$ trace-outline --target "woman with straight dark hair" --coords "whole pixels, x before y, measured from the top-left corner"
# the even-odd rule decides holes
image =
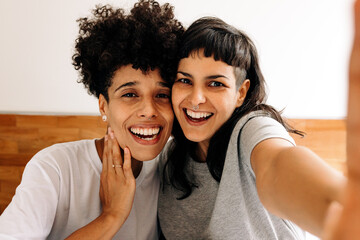
[[[266,103],[265,82],[259,66],[258,54],[253,43],[245,33],[217,18],[205,17],[194,22],[185,32],[180,49],[177,77],[172,87],[172,103],[176,119],[173,129],[174,139],[168,143],[160,156],[160,171],[162,175],[162,187],[159,197],[158,212],[161,228],[166,239],[304,239],[304,233],[299,227],[317,235],[321,234],[326,210],[331,202],[340,200],[340,193],[345,183],[344,176],[329,166],[309,149],[297,146],[288,133],[303,134],[288,125],[280,113]]]

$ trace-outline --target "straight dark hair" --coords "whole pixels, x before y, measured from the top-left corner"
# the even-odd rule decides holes
[[[206,159],[209,170],[212,176],[216,181],[220,182],[224,165],[228,144],[234,127],[241,117],[250,112],[260,110],[264,111],[270,116],[282,124],[289,132],[303,135],[303,133],[289,126],[278,111],[266,104],[265,81],[259,66],[257,50],[254,44],[246,34],[232,26],[217,18],[211,17],[205,17],[197,20],[185,31],[180,48],[179,59],[186,58],[191,54],[197,53],[203,50],[206,57],[212,57],[216,60],[220,60],[234,67],[234,71],[236,79],[236,86],[239,87],[245,79],[250,79],[250,86],[245,99],[242,105],[234,110],[232,115],[211,138]],[[174,143],[172,152],[168,155],[168,160],[164,168],[163,176],[164,184],[170,184],[175,188],[181,191],[184,194],[178,198],[180,200],[188,197],[196,186],[196,179],[191,172],[185,171],[190,157],[196,161],[200,161],[196,155],[197,143],[191,141],[186,138],[177,120],[175,120],[173,128]]]

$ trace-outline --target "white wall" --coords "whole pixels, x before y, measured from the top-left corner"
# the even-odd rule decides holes
[[[196,0],[160,0],[161,4],[168,1],[174,5],[176,15],[186,26],[199,17],[207,15],[217,16],[245,31],[255,42],[258,48],[262,67],[269,89],[269,103],[280,109],[286,107],[284,114],[289,117],[304,118],[344,118],[346,114],[347,67],[352,39],[352,0]],[[0,113],[82,114],[98,115],[97,98],[88,95],[81,84],[77,83],[77,73],[71,65],[71,58],[78,27],[75,19],[88,15],[96,3],[109,3],[129,9],[135,1],[131,0],[102,1],[98,0],[0,0],[1,5],[0,12]]]

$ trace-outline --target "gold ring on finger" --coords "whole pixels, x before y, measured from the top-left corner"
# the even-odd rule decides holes
[[[113,164],[112,167],[115,168],[115,167],[122,168],[122,165],[118,164],[113,165],[115,164]]]

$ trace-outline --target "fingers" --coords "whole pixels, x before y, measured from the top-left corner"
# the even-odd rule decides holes
[[[355,1],[354,9],[355,11],[354,18],[355,16],[355,29],[358,31],[360,27],[360,0],[359,0]],[[355,32],[355,35],[358,36],[360,35],[360,32]]]
[[[113,131],[109,128],[108,135],[105,136],[104,141],[103,164],[103,170],[100,177],[100,189],[99,193],[104,215],[105,214],[110,214],[119,218],[120,219],[126,219],[130,212],[132,207],[136,186],[136,181],[133,175],[131,165],[131,155],[129,149],[125,147],[124,156],[122,158],[120,147],[115,136]],[[124,157],[124,164],[122,160]]]
[[[123,169],[125,178],[130,179],[134,179],[133,170],[132,172],[131,163],[131,156],[129,148],[125,147],[127,148],[124,148],[124,160]]]
[[[103,157],[102,156],[103,167],[102,172],[108,171],[109,166],[108,159],[108,137],[106,134],[104,138],[104,142]]]
[[[103,163],[107,165],[107,169],[108,173],[110,173],[114,172],[114,169],[113,164],[114,166],[113,160],[112,145],[113,140],[111,139],[110,134],[106,136],[106,140],[104,146],[104,154],[106,158],[104,160],[103,158]]]
[[[360,150],[359,146],[360,136],[360,100],[359,102],[360,96],[360,44],[360,1],[358,0],[355,4],[355,10],[354,14],[355,18],[355,35],[349,66],[348,104],[347,129],[347,158],[348,174],[349,178],[360,179],[360,165],[358,160],[360,157]]]
[[[114,167],[117,166],[121,166],[122,162],[120,152],[120,148],[117,142],[113,132],[109,126],[108,133],[105,135],[104,140],[104,145],[102,161],[103,163],[103,167],[102,172],[105,173],[112,173],[115,171]]]
[[[334,240],[339,238],[340,237],[336,236],[339,224],[340,217],[342,210],[342,206],[338,203],[334,201],[330,205],[327,211],[326,217],[325,218],[324,229],[323,233],[322,240]]]
[[[109,147],[111,147],[111,154],[113,165],[115,169],[115,172],[118,174],[122,173],[122,167],[123,163],[120,149],[119,145],[116,139],[113,131],[109,127],[110,140]]]
[[[107,157],[107,163],[109,172],[114,172],[118,175],[123,177],[124,176],[123,169],[123,159],[121,153],[120,147],[114,133],[110,127],[108,129],[107,144],[105,144],[107,149],[104,148],[104,155],[106,159]],[[129,159],[130,165],[130,170],[131,168],[131,156],[129,152],[129,150],[127,155]]]
[[[124,162],[122,157],[120,147],[114,134],[110,126],[108,130],[108,135],[105,136],[104,141],[103,164],[103,172],[107,169],[108,174],[115,173],[121,178],[131,179],[135,179],[133,174],[131,162],[131,154],[129,148],[127,147],[124,148]]]

